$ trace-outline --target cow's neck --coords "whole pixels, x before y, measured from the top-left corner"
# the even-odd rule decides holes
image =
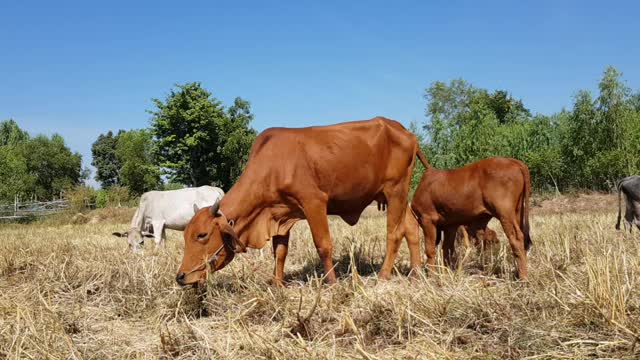
[[[220,203],[220,210],[229,221],[233,221],[233,228],[239,239],[248,248],[262,248],[267,240],[275,235],[284,235],[296,221],[299,217],[292,213],[290,208],[273,197],[269,197],[269,192],[257,190],[253,181],[243,182],[242,178],[229,190]]]
[[[220,203],[220,210],[229,221],[233,221],[233,228],[240,239],[244,238],[243,234],[251,224],[258,214],[260,209],[263,207],[262,200],[258,194],[250,188],[242,186],[240,181],[225,194]],[[245,244],[243,245],[251,247],[250,244]]]

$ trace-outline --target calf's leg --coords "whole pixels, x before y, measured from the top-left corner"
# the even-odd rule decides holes
[[[457,230],[457,227],[448,227],[444,229],[444,236],[442,248],[444,264],[450,268],[454,268],[457,263],[457,256],[455,250],[455,242]]]
[[[424,219],[420,223],[422,228],[425,240],[425,251],[427,258],[427,265],[430,271],[435,271],[436,259],[436,238],[438,229],[435,224]]]
[[[521,230],[515,216],[505,217],[500,217],[499,219],[505,234],[508,238],[517,267],[517,275],[519,279],[524,280],[528,279],[527,258],[524,243],[524,235]]]

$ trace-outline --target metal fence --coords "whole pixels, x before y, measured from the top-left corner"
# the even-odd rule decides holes
[[[13,204],[0,204],[0,220],[15,220],[24,218],[44,216],[54,214],[65,210],[69,208],[69,201],[64,199],[45,202],[35,201],[20,202],[16,200]]]

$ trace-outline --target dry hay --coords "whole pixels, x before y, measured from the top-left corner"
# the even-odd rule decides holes
[[[166,249],[156,252],[150,242],[141,257],[128,253],[125,240],[108,235],[126,225],[109,223],[54,226],[42,224],[0,226],[0,357],[68,359],[207,358],[252,359],[340,358],[377,359],[482,358],[638,358],[640,354],[640,243],[637,236],[614,231],[615,211],[610,207],[605,211],[557,214],[536,212],[531,222],[534,247],[530,254],[530,282],[512,282],[512,259],[501,231],[501,247],[481,258],[471,251],[463,255],[461,269],[409,278],[401,274],[384,283],[375,277],[384,253],[384,216],[372,211],[353,228],[333,218],[331,224],[339,282],[333,286],[322,285],[318,275],[322,269],[305,222],[295,226],[285,271],[289,286],[283,290],[269,285],[273,261],[269,250],[253,251],[238,257],[227,268],[211,277],[206,290],[180,289],[173,280],[182,254],[181,233],[170,232]],[[403,244],[397,271],[407,273],[408,255]]]

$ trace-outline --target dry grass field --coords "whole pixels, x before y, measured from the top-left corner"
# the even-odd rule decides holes
[[[331,287],[320,283],[321,267],[306,222],[295,225],[286,268],[288,286],[282,290],[269,285],[273,264],[270,247],[239,256],[222,271],[211,276],[206,289],[180,289],[173,280],[183,249],[181,233],[170,231],[166,248],[157,252],[149,242],[143,255],[129,254],[125,240],[109,235],[113,231],[125,229],[130,211],[104,215],[90,224],[72,225],[61,219],[26,225],[0,225],[0,358],[63,359],[219,358],[224,359],[333,359],[529,358],[533,359],[568,358],[640,358],[640,235],[614,231],[617,204],[613,195],[593,195],[534,201],[531,224],[534,246],[530,254],[530,282],[524,283],[512,281],[513,264],[504,236],[495,221],[490,224],[502,239],[500,248],[482,256],[460,248],[463,260],[458,271],[443,271],[407,278],[408,254],[404,244],[397,263],[398,273],[391,281],[380,281],[375,277],[384,253],[385,215],[370,210],[354,228],[334,218],[331,222],[339,282]]]

